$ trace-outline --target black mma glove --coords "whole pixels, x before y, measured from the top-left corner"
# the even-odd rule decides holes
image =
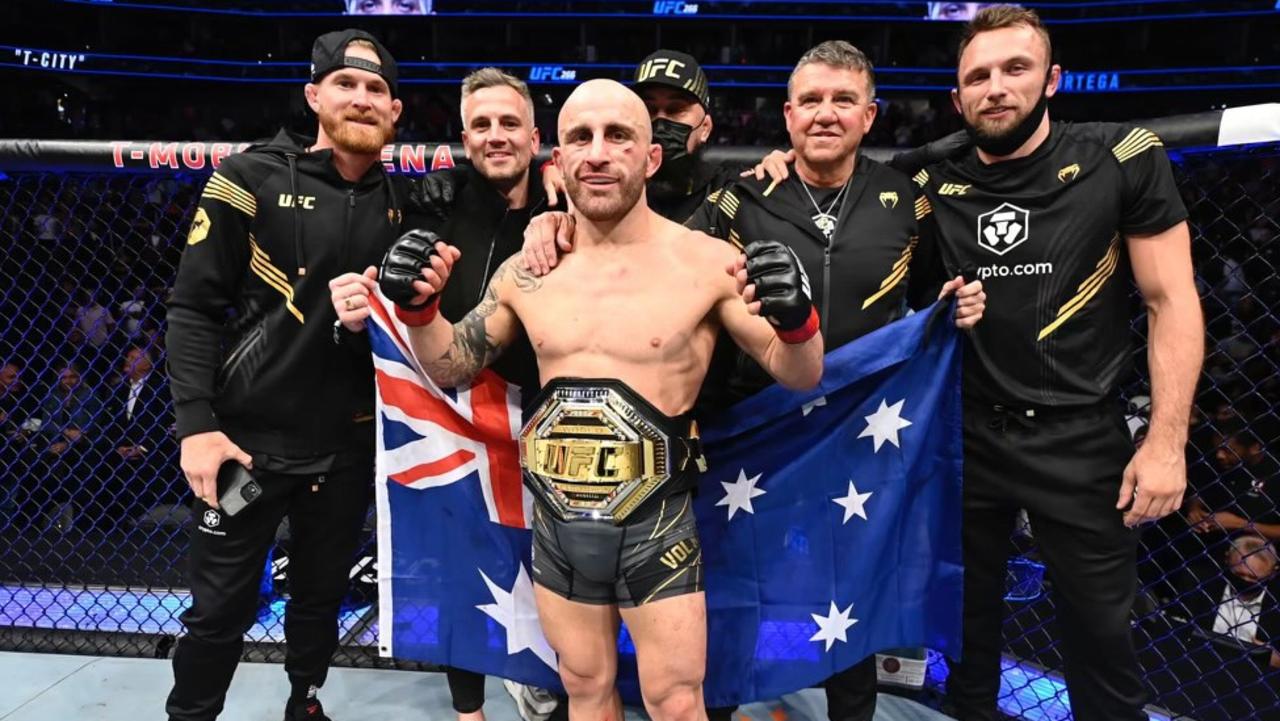
[[[415,281],[423,280],[422,271],[430,266],[430,258],[434,255],[439,255],[434,245],[441,240],[431,231],[416,229],[401,235],[388,249],[381,263],[378,276],[379,288],[385,296],[396,304],[398,317],[412,325],[424,325],[432,319],[438,306],[439,293],[433,294],[421,305],[411,305],[410,301],[418,294],[412,286]]]
[[[792,250],[779,241],[752,241],[745,247],[747,282],[755,285],[755,299],[761,302],[760,314],[773,324],[780,338],[786,343],[803,343],[817,333],[819,328],[818,316],[812,304],[809,281],[802,266]]]
[[[446,220],[453,208],[457,194],[467,185],[468,175],[465,168],[452,168],[432,171],[410,185],[409,205],[414,210]]]

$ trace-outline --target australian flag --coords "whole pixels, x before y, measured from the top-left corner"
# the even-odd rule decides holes
[[[803,394],[772,386],[702,426],[710,470],[702,478],[695,506],[701,535],[708,604],[708,665],[705,692],[708,705],[721,706],[770,698],[815,684],[881,649],[917,646],[958,652],[962,582],[960,538],[961,462],[960,345],[946,306],[939,304],[828,353],[821,386]],[[405,342],[408,335],[384,299],[377,299],[370,325],[379,397],[378,515],[379,519],[380,649],[384,655],[454,666],[549,688],[559,688],[555,656],[539,630],[529,562],[531,498],[521,484],[516,443],[521,421],[519,390],[487,371],[467,390],[444,391],[425,377]],[[619,685],[625,698],[639,699],[634,653],[624,628],[619,647]]]

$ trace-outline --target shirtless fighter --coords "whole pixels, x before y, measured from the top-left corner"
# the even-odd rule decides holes
[[[698,536],[691,509],[691,492],[704,463],[690,411],[707,370],[717,333],[721,326],[781,384],[798,389],[814,387],[822,375],[823,344],[803,273],[791,252],[775,242],[752,243],[741,256],[729,245],[666,220],[648,208],[644,185],[661,164],[661,147],[653,143],[646,107],[632,91],[611,80],[593,80],[578,86],[559,114],[559,145],[552,154],[573,202],[579,245],[554,274],[534,278],[512,257],[496,271],[480,304],[455,325],[438,316],[434,303],[460,253],[420,231],[404,235],[387,253],[379,284],[411,327],[410,343],[432,379],[443,386],[465,386],[524,330],[533,343],[544,388],[527,415],[520,442],[525,481],[536,494],[533,564],[537,606],[545,635],[558,654],[572,721],[621,721],[623,712],[614,685],[619,614],[634,639],[645,707],[655,721],[705,719],[701,687],[706,665],[706,620]],[[357,318],[366,301],[334,299],[342,320]]]

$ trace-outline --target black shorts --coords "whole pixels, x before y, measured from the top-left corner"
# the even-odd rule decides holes
[[[674,494],[651,504],[651,510],[632,515],[625,526],[596,521],[562,521],[536,504],[533,528],[533,570],[535,582],[568,600],[590,604],[607,604],[630,607],[669,597],[703,591],[702,554],[692,507],[692,491]]]

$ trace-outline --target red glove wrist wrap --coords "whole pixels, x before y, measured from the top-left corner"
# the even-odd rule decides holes
[[[802,326],[788,331],[776,330],[778,337],[784,342],[790,344],[797,344],[804,343],[817,334],[820,328],[820,321],[816,309],[811,307],[811,312],[807,320]]]
[[[411,327],[425,326],[431,323],[438,314],[440,293],[436,293],[432,298],[423,308],[416,310],[405,309],[396,303],[395,308],[395,313],[398,319]]]

